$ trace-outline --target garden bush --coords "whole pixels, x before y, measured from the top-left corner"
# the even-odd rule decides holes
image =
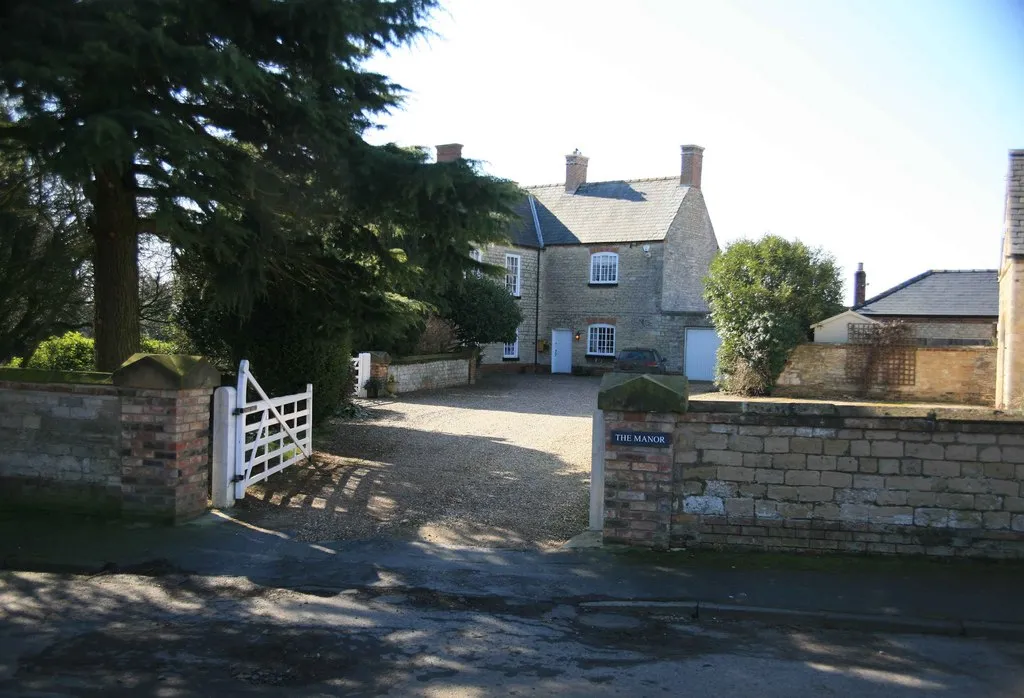
[[[801,342],[809,340],[810,325],[841,311],[842,282],[834,258],[826,252],[773,235],[767,235],[757,241],[743,240],[732,243],[712,261],[705,283],[705,295],[713,323],[722,340],[718,355],[717,382],[727,392],[756,396],[769,394],[792,349]]]
[[[78,332],[71,331],[59,336],[51,337],[41,343],[27,362],[17,356],[7,365],[11,367],[19,367],[23,365],[27,368],[64,371],[95,371],[94,340]],[[176,353],[174,345],[170,342],[144,337],[141,342],[143,352],[161,354]]]
[[[175,345],[171,342],[157,339],[147,338],[141,339],[141,351],[145,353],[160,354],[173,354],[177,353]]]
[[[52,337],[39,344],[35,351],[25,365],[27,368],[66,371],[93,371],[95,364],[93,339],[86,337],[80,333],[70,331],[60,336]]]

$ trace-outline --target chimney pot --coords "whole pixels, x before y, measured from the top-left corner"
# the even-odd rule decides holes
[[[575,193],[579,186],[586,183],[587,179],[587,170],[589,158],[582,155],[577,148],[572,154],[566,155],[566,167],[565,190],[568,193]]]
[[[462,159],[462,151],[463,145],[458,143],[452,143],[448,144],[436,145],[436,163],[449,162],[453,162]]]
[[[680,186],[688,186],[700,189],[701,185],[702,161],[704,148],[696,145],[682,145],[681,150],[682,156],[680,182]]]
[[[854,276],[854,308],[863,305],[866,299],[866,273],[864,270],[863,263],[858,263],[857,269]]]

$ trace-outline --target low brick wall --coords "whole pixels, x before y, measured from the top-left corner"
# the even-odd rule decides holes
[[[0,381],[0,500],[9,504],[17,502],[51,508],[113,512],[119,510],[121,497],[121,405],[117,390],[113,385],[39,384]]]
[[[86,383],[75,383],[75,374],[60,374],[61,382],[10,380],[19,374],[18,369],[3,369],[0,384],[0,507],[114,515],[171,521],[183,521],[206,510],[209,491],[209,457],[212,387],[157,389],[135,386],[159,383],[160,369],[144,360],[121,368],[113,378],[119,385],[99,383],[98,374],[81,374]],[[214,371],[207,363],[201,368]]]
[[[393,390],[396,394],[406,393],[421,390],[436,389],[470,384],[475,381],[475,359],[467,353],[455,355],[413,356],[392,360],[387,372],[388,380],[394,379]]]
[[[720,547],[769,550],[829,551],[1024,558],[1024,421],[979,408],[892,408],[811,403],[738,402],[695,399],[683,413],[606,412],[604,540],[656,547]],[[612,430],[671,432],[673,444],[667,449],[613,446]]]
[[[873,386],[863,393],[861,387],[847,378],[846,371],[847,353],[851,345],[839,344],[809,343],[798,346],[791,355],[773,391],[773,395],[781,397],[839,399],[859,397],[895,399],[904,401],[937,402],[992,406],[995,398],[996,347],[918,347],[911,350],[915,355],[915,384],[884,387]]]

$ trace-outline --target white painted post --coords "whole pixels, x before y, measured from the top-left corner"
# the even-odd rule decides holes
[[[249,378],[248,374],[249,368],[249,361],[244,359],[240,362],[236,392],[236,408],[233,413],[238,418],[234,420],[235,432],[235,443],[234,476],[244,477],[245,431],[246,418],[245,413],[246,401]],[[246,483],[240,479],[234,482],[234,494],[236,499],[243,499],[245,495]]]
[[[602,531],[604,526],[605,468],[605,419],[603,410],[599,409],[593,414],[592,433],[592,467],[591,472],[589,530],[593,531]]]
[[[312,440],[313,400],[313,384],[307,384],[306,388],[307,398],[307,407],[308,413],[306,417],[305,442],[307,460],[312,457]]]
[[[367,394],[364,387],[365,382],[369,379],[371,370],[371,355],[367,352],[358,353],[357,364],[357,375],[356,396],[362,398],[366,398]]]
[[[234,410],[236,406],[235,387],[220,387],[215,390],[212,432],[212,466],[211,470],[213,506],[221,509],[233,507],[235,501],[235,486],[233,482],[235,471],[235,419]]]

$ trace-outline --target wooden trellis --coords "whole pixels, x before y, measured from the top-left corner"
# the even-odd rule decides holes
[[[847,380],[859,384],[866,390],[872,386],[889,387],[914,385],[916,381],[916,349],[910,328],[901,323],[871,323],[855,324],[851,323],[848,328],[848,340],[845,370]]]

